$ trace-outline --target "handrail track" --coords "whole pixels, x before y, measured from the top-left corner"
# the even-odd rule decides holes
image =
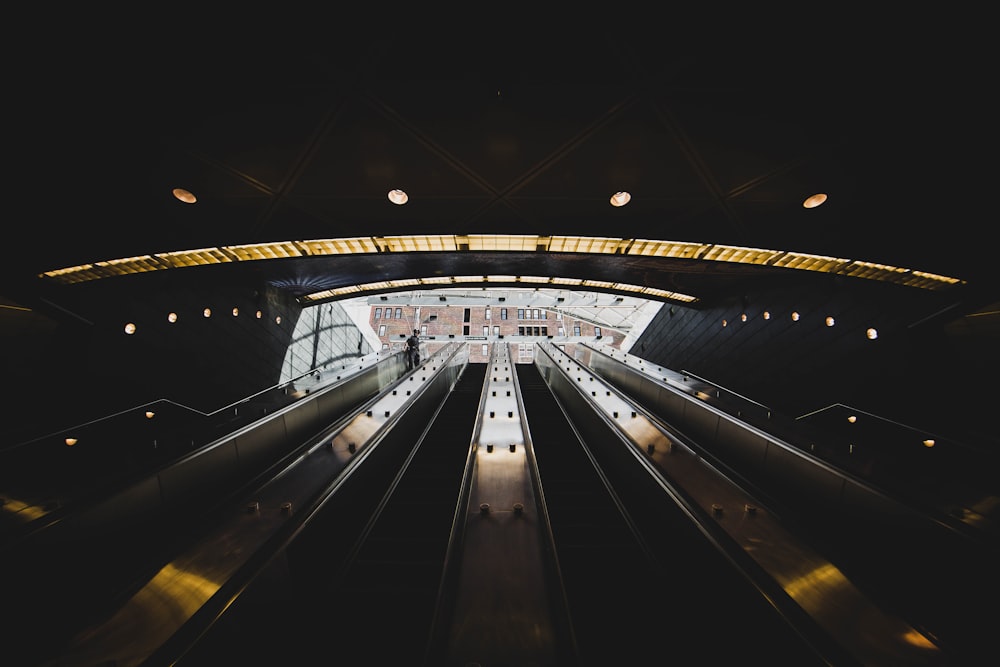
[[[597,449],[588,447],[534,366],[519,366],[518,375],[553,533],[581,656],[590,664],[639,664],[653,656],[698,655],[702,664],[735,664],[756,655],[774,664],[826,664],[825,660],[775,613],[769,602],[707,541],[688,516],[665,494],[647,495],[638,479]]]

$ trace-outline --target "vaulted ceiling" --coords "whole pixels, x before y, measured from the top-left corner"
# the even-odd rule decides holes
[[[483,275],[561,279],[649,290],[686,308],[710,309],[764,288],[796,288],[800,294],[835,279],[859,285],[889,282],[933,299],[931,308],[955,315],[995,313],[998,294],[989,191],[980,175],[991,124],[982,43],[970,38],[954,48],[924,40],[915,23],[802,32],[674,21],[653,31],[638,16],[591,31],[509,17],[473,25],[393,22],[373,26],[287,15],[244,23],[228,20],[181,29],[129,30],[95,15],[23,23],[22,47],[8,87],[9,170],[14,173],[0,272],[0,293],[9,305],[93,322],[126,301],[158,291],[222,284],[277,289],[307,305],[355,285],[386,290],[385,281],[459,279],[445,286],[480,286]],[[628,205],[614,208],[609,200],[620,191],[632,195]],[[4,327],[17,327],[21,311],[5,310]],[[388,200],[394,188],[408,193],[405,206]],[[821,192],[826,203],[810,209],[803,202]],[[174,197],[178,187],[196,196],[195,204]]]

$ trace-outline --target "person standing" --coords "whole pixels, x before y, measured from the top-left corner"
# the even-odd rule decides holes
[[[406,355],[407,369],[411,370],[417,367],[420,363],[419,348],[419,342],[418,330],[414,329],[411,336],[406,340]]]

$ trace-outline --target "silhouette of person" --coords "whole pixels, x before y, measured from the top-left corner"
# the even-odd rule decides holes
[[[406,353],[407,369],[411,370],[417,367],[420,363],[418,330],[414,329],[412,335],[406,340]]]

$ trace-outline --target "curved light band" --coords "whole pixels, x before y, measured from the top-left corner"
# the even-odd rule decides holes
[[[660,257],[759,265],[828,273],[895,283],[907,286],[933,290],[965,282],[959,279],[921,271],[858,260],[823,256],[790,251],[671,241],[571,236],[505,235],[417,235],[413,236],[377,236],[280,242],[216,247],[139,256],[98,262],[44,272],[39,276],[68,284],[122,275],[213,264],[286,258],[409,252],[504,252],[583,253]]]

